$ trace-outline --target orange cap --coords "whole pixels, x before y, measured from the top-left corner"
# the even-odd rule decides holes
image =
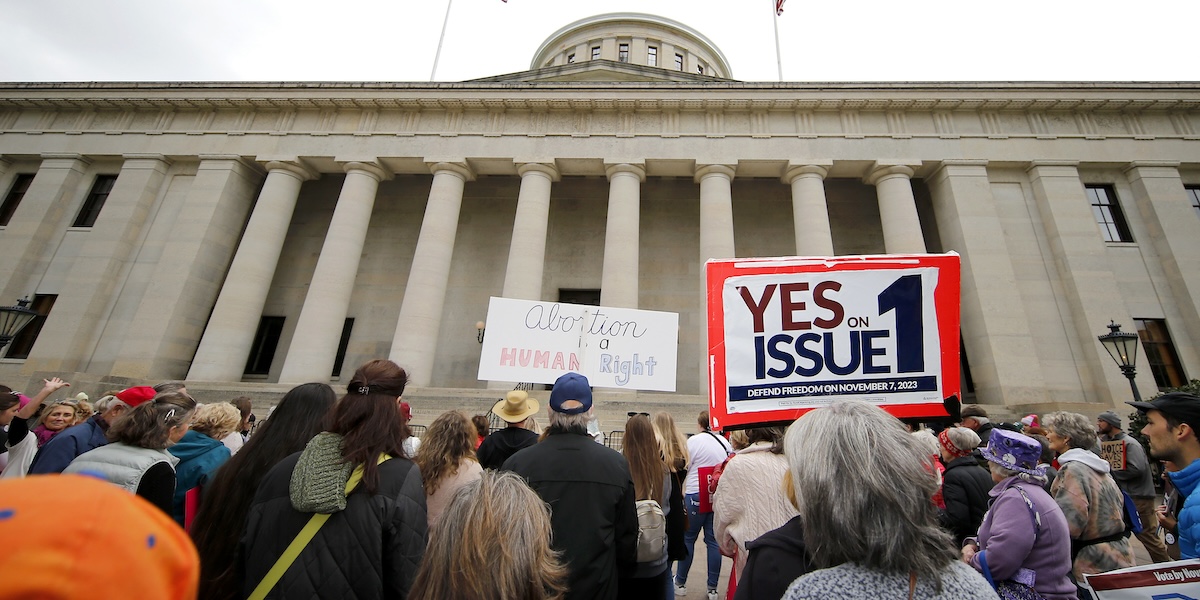
[[[24,598],[60,599],[96,597],[117,597],[132,600],[172,600],[197,598],[200,559],[189,537],[169,516],[142,498],[106,482],[83,475],[37,475],[24,478],[0,480],[0,536],[10,547],[0,557],[0,600]]]

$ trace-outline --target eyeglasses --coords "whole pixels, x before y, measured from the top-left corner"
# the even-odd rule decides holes
[[[649,413],[645,412],[630,411],[626,413],[628,417],[633,417],[639,415],[649,417]]]

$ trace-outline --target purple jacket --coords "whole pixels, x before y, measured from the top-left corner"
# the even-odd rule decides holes
[[[1019,569],[1029,569],[1036,573],[1035,589],[1048,600],[1073,600],[1077,599],[1076,588],[1069,578],[1071,566],[1069,526],[1057,502],[1038,484],[1026,482],[1014,476],[998,482],[989,493],[992,499],[990,508],[983,520],[978,533],[979,552],[969,563],[977,570],[981,570],[978,554],[983,554],[995,581],[1013,579]],[[1040,529],[1035,537],[1035,523],[1017,485],[1021,487],[1033,505],[1033,510],[1040,515]]]

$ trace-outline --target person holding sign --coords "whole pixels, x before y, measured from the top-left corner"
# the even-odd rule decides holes
[[[1167,562],[1171,560],[1164,543],[1158,534],[1158,524],[1155,510],[1156,496],[1149,462],[1142,445],[1122,431],[1122,418],[1115,411],[1105,411],[1096,418],[1102,456],[1110,456],[1111,475],[1121,489],[1131,497],[1140,517],[1143,528],[1136,536],[1146,549],[1154,562]]]
[[[728,441],[710,430],[708,411],[702,411],[697,418],[699,432],[688,439],[687,448],[690,459],[685,486],[685,505],[688,515],[688,528],[684,538],[688,553],[687,557],[679,561],[675,577],[676,595],[686,595],[686,581],[694,557],[695,543],[702,529],[707,550],[707,600],[716,600],[722,557],[714,531],[714,522],[707,481],[713,470],[734,451]]]

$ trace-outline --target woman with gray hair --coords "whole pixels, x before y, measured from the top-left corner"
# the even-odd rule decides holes
[[[1084,585],[1084,574],[1105,572],[1134,565],[1134,557],[1124,519],[1124,498],[1120,489],[1109,473],[1109,464],[1090,450],[1097,442],[1094,422],[1082,414],[1059,411],[1045,416],[1042,423],[1052,450],[1058,453],[1059,471],[1050,491],[1066,517],[1070,529],[1073,575],[1082,599],[1092,598]]]
[[[931,500],[937,487],[931,458],[899,421],[875,405],[849,399],[807,413],[788,428],[784,444],[808,550],[817,570],[794,580],[784,597],[788,600],[827,598],[997,598],[996,594],[981,575],[958,560],[950,535],[938,527],[936,510]]]
[[[1069,531],[1066,520],[1059,506],[1042,487],[1046,477],[1044,467],[1039,464],[1041,453],[1040,443],[1024,434],[994,428],[988,446],[980,453],[989,461],[991,480],[996,483],[989,493],[991,505],[979,529],[978,538],[969,538],[962,550],[962,561],[983,573],[998,587],[1012,594],[1022,587],[1031,588],[1046,600],[1074,600],[1077,596],[1076,587],[1069,578],[1070,560],[1068,549]]]

